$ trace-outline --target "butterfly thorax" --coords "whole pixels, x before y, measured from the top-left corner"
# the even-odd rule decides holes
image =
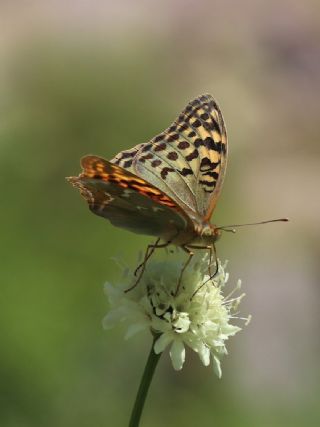
[[[190,245],[201,246],[212,246],[213,243],[218,240],[221,234],[220,230],[214,225],[206,221],[200,222],[201,221],[193,223],[193,230],[189,229],[181,231],[170,239],[169,240],[174,244],[178,246],[186,246]]]

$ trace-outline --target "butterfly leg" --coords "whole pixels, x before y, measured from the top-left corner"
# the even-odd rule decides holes
[[[194,256],[194,252],[193,252],[186,246],[181,246],[181,247],[189,256],[187,260],[183,266],[180,273],[178,282],[177,287],[175,293],[175,297],[178,293],[181,285],[182,279],[184,272],[188,266],[191,261],[192,257]]]
[[[140,269],[140,271],[138,276],[137,279],[133,285],[124,291],[126,293],[130,291],[136,287],[140,281],[142,277],[146,267],[146,264],[148,260],[152,255],[157,248],[164,248],[171,244],[171,241],[168,241],[162,244],[159,244],[160,239],[156,239],[158,240],[153,244],[148,245],[143,262],[140,264],[136,270],[137,273]]]
[[[209,280],[210,280],[215,277],[218,272],[219,268],[219,264],[217,256],[216,248],[214,244],[206,246],[198,246],[188,245],[189,248],[194,249],[207,249],[209,252],[209,261],[208,270],[210,278]],[[214,274],[212,274],[211,265],[212,263],[213,253],[214,255],[216,267]]]
[[[144,259],[138,266],[135,270],[134,275],[137,276],[138,272],[152,255],[153,254],[155,249],[159,243],[161,239],[159,237],[154,244],[155,245],[148,245],[145,254]]]
[[[219,262],[217,256],[216,248],[214,244],[213,245],[209,247],[209,246],[206,248],[210,250],[210,255],[209,274],[209,278],[203,283],[195,290],[191,297],[191,301],[196,294],[202,287],[216,276],[219,270]],[[212,253],[212,249],[215,256],[216,269],[213,275],[212,276],[211,269]]]
[[[214,278],[217,274],[219,270],[219,261],[218,261],[216,248],[214,242],[210,248],[210,267],[209,265],[210,280]],[[215,257],[215,259],[216,269],[213,275],[211,274],[210,270],[212,258],[212,249]]]

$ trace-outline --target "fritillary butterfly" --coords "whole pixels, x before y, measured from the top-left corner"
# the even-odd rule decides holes
[[[67,178],[73,186],[77,187],[87,202],[92,212],[107,219],[114,225],[136,233],[154,236],[158,238],[156,245],[149,245],[144,261],[140,266],[143,272],[146,260],[150,257],[156,247],[162,247],[173,244],[188,252],[190,261],[193,254],[192,249],[202,249],[215,250],[214,244],[221,234],[221,229],[209,222],[220,193],[226,169],[227,153],[227,139],[225,126],[221,111],[211,95],[207,94],[198,97],[191,101],[172,124],[166,130],[147,142],[121,152],[109,161],[97,156],[89,155],[81,159],[82,172],[79,176]]]

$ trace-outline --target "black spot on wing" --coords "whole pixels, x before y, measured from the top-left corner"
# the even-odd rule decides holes
[[[208,120],[210,118],[209,114],[205,112],[206,113],[201,114],[201,116],[200,116],[202,120]]]
[[[141,157],[140,157],[139,161],[143,162],[143,163],[147,160],[151,160],[153,158],[153,154],[151,153],[149,153],[145,155]]]
[[[175,169],[168,167],[164,167],[161,171],[161,175],[162,179],[164,179],[165,180],[169,172],[175,172]]]
[[[201,146],[202,146],[208,149],[209,150],[216,150],[216,145],[217,145],[214,141],[212,137],[206,137],[204,140],[200,138],[197,138],[194,142],[195,147],[198,148]]]
[[[157,136],[156,136],[153,141],[155,142],[159,142],[159,141],[163,140],[163,135],[161,134]]]
[[[151,162],[151,166],[154,167],[158,167],[162,162],[162,161],[158,159],[159,160],[155,160]]]
[[[225,156],[226,152],[226,145],[224,144],[220,141],[221,142],[217,142],[216,145],[216,150],[219,152],[224,154]]]
[[[201,121],[197,119],[192,123],[192,127],[193,126],[197,128],[201,126]]]
[[[209,181],[205,180],[201,180],[198,182],[206,186],[210,187],[214,187],[216,183],[216,181]]]
[[[124,168],[128,168],[131,167],[132,163],[133,163],[133,159],[131,159],[126,161],[125,161],[123,165]],[[119,162],[118,165],[120,162],[119,160]]]
[[[152,148],[152,144],[145,144],[144,148],[143,146],[141,151],[144,152],[148,151]]]
[[[205,176],[209,176],[216,180],[218,179],[219,175],[217,172],[211,171],[205,171],[207,172],[203,172],[202,175]],[[218,163],[217,164],[218,166]]]
[[[177,146],[180,149],[186,149],[190,147],[190,143],[186,141],[180,141]]]
[[[178,155],[177,152],[173,151],[174,152],[170,152],[167,154],[167,158],[170,160],[175,161],[178,159]]]
[[[182,176],[186,176],[194,174],[193,173],[192,169],[188,168],[184,168],[180,171],[179,172]]]
[[[209,132],[211,132],[215,130],[219,132],[220,132],[220,130],[216,122],[213,120],[212,122],[208,122],[208,121],[203,122],[203,127]]]
[[[121,155],[120,160],[130,158],[135,156],[136,152],[134,151],[125,151],[121,153]]]
[[[167,139],[165,139],[169,142],[172,142],[178,140],[179,138],[179,134],[172,134],[174,135],[169,135]]]
[[[154,151],[159,152],[157,151],[162,151],[166,149],[167,144],[163,142],[163,143],[156,145],[155,144]],[[163,139],[162,136],[161,139]]]
[[[197,158],[199,157],[199,153],[197,149],[194,149],[194,151],[190,153],[190,154],[185,157],[187,161],[192,161],[192,160]]]
[[[208,158],[206,157],[201,160],[200,169],[201,172],[206,172],[212,170],[213,170],[220,164],[220,160],[219,162],[213,162]]]
[[[184,123],[185,124],[180,125],[177,130],[180,132],[183,132],[188,129],[189,125],[188,127],[188,124]]]

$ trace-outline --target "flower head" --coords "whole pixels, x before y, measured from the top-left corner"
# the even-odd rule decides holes
[[[227,353],[225,342],[229,337],[235,335],[241,328],[229,322],[236,317],[237,308],[244,294],[232,298],[233,293],[241,287],[241,280],[227,297],[222,294],[228,279],[228,274],[225,270],[226,264],[220,265],[217,273],[212,280],[208,273],[208,258],[206,254],[203,258],[196,255],[183,274],[181,283],[178,288],[178,283],[183,262],[179,262],[170,255],[165,261],[161,261],[152,259],[148,262],[146,270],[138,284],[132,291],[124,292],[128,285],[125,281],[116,286],[106,283],[105,289],[110,304],[111,310],[103,320],[103,324],[106,329],[112,327],[119,321],[129,321],[129,326],[126,334],[127,338],[142,330],[149,329],[157,338],[154,345],[154,353],[161,353],[170,344],[170,355],[174,369],[178,370],[182,369],[185,359],[185,345],[196,352],[205,366],[209,365],[211,360],[217,375],[221,377],[220,358]],[[132,274],[127,270],[125,276],[132,278]]]

